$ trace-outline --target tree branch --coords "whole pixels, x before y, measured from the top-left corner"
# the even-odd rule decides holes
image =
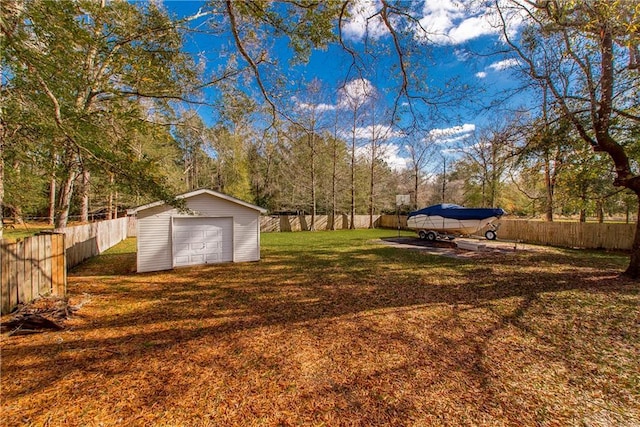
[[[272,115],[274,122],[276,117],[278,110],[267,91],[256,63],[246,50],[239,34],[236,17],[232,3],[232,0],[226,0],[225,5],[229,18],[231,30],[236,46],[244,59],[245,59],[251,68],[260,90],[265,100],[269,105],[272,112]]]

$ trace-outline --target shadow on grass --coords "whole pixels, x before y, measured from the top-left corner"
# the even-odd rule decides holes
[[[362,424],[388,419],[408,421],[419,409],[409,396],[395,401],[376,400],[376,406],[362,392],[390,377],[419,394],[438,383],[437,375],[447,376],[453,371],[473,384],[449,385],[479,407],[499,407],[502,403],[491,386],[493,373],[485,355],[502,329],[514,327],[557,347],[552,356],[562,360],[565,349],[536,330],[529,317],[533,308],[539,311],[547,295],[576,292],[618,294],[617,304],[629,304],[629,311],[637,301],[623,295],[638,295],[638,284],[618,278],[610,261],[578,263],[573,253],[521,254],[482,259],[460,260],[368,244],[353,247],[324,244],[291,246],[281,245],[265,246],[261,262],[202,266],[155,273],[135,274],[135,254],[106,254],[75,269],[69,279],[72,292],[79,294],[85,292],[98,297],[95,322],[80,322],[72,331],[83,339],[54,346],[38,344],[3,349],[4,360],[17,360],[30,353],[48,356],[20,363],[20,367],[41,374],[31,379],[28,390],[20,387],[5,392],[6,399],[18,398],[22,393],[43,390],[77,371],[95,372],[108,377],[126,374],[132,360],[168,357],[193,343],[214,344],[225,350],[213,360],[190,361],[202,369],[233,367],[241,363],[253,363],[252,374],[291,369],[277,354],[264,355],[257,344],[243,342],[239,337],[257,338],[262,330],[295,341],[294,330],[310,335],[333,357],[345,365],[341,352],[362,353],[361,358],[374,360],[380,355],[400,347],[409,363],[390,366],[381,365],[366,375],[348,371],[343,381],[328,380],[319,393],[347,399],[350,412],[357,413]],[[165,388],[156,403],[165,404],[179,393],[160,373],[157,386]],[[85,349],[87,354],[79,360],[68,353]],[[428,380],[417,383],[415,377],[433,371]],[[319,397],[312,394],[300,397],[305,403]],[[398,324],[397,329],[388,330],[384,323]],[[341,333],[353,337],[343,342],[338,337]],[[286,355],[295,356],[295,351],[285,346]],[[56,360],[56,369],[50,369],[48,360]],[[271,343],[262,345],[271,350],[279,348]],[[118,335],[106,333],[118,330],[127,331]],[[511,406],[525,405],[513,399]]]

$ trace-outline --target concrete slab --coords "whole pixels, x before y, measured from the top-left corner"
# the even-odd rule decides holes
[[[486,250],[487,246],[488,245],[477,242],[466,240],[457,240],[455,241],[457,248],[465,250],[482,252]]]
[[[534,250],[535,246],[527,245],[520,242],[499,240],[488,240],[482,237],[478,238],[471,237],[459,238],[449,241],[441,241],[443,240],[431,241],[422,240],[417,237],[393,237],[380,239],[380,242],[392,246],[415,250],[434,255],[440,255],[455,258],[472,258],[476,256],[488,256],[492,254],[504,254],[515,253],[522,250]]]

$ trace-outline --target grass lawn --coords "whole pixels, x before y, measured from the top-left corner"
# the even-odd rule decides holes
[[[393,230],[351,231],[262,234],[262,262],[214,265],[135,275],[135,240],[129,240],[73,270],[69,276],[70,304],[83,306],[67,321],[65,331],[10,337],[2,334],[1,387],[2,425],[162,426],[377,426],[640,426],[640,283],[618,278],[628,259],[616,254],[545,249],[458,259],[382,245],[377,239],[397,235]]]
[[[14,242],[17,240],[22,239],[26,237],[30,237],[42,231],[47,230],[52,230],[54,226],[44,223],[38,223],[28,222],[30,223],[16,224],[3,230],[3,239]]]

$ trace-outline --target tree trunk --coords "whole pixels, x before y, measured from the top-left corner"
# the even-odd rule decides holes
[[[545,158],[544,166],[546,194],[546,220],[549,222],[553,222],[553,205],[554,191],[551,178],[551,172],[550,168],[549,159]]]
[[[110,174],[109,182],[110,184],[108,199],[107,204],[107,215],[106,219],[109,220],[113,219],[112,218],[113,206],[113,191],[114,175]]]
[[[317,208],[316,191],[316,162],[315,143],[313,130],[309,137],[309,141],[311,160],[310,158],[311,186],[311,194],[312,204],[311,221],[309,227],[309,231],[315,231],[316,212]]]
[[[375,141],[372,141],[372,145],[371,149],[372,153],[371,162],[369,190],[370,194],[369,195],[369,229],[374,229],[374,222],[373,218],[374,212],[374,197],[375,175],[375,160],[376,154]]]
[[[603,223],[604,221],[604,202],[602,199],[598,199],[596,203],[597,215],[598,223]]]
[[[369,228],[372,229],[374,228],[374,223],[373,219],[374,211],[374,196],[373,192],[374,190],[374,186],[373,179],[370,184],[369,208]]]
[[[446,201],[446,158],[443,158],[443,166],[442,185],[442,203],[445,203]]]
[[[636,227],[634,239],[632,247],[629,265],[624,274],[634,279],[640,279],[640,192],[636,192],[638,200],[638,218],[636,221]]]
[[[415,176],[414,185],[414,203],[413,205],[416,210],[418,209],[418,199],[419,179],[419,171],[418,167],[414,167],[414,178]]]
[[[192,175],[191,184],[194,190],[198,188],[200,188],[198,174],[199,176],[198,163],[198,157],[197,159],[199,147],[195,147],[192,151],[193,151],[192,156]],[[116,206],[116,211],[117,209],[117,204]],[[117,218],[117,214],[116,212],[116,216]]]
[[[70,207],[73,191],[74,183],[77,177],[76,173],[72,171],[69,171],[65,183],[64,183],[59,201],[59,212],[56,219],[55,224],[55,228],[62,228],[67,226],[70,211]]]
[[[350,218],[350,222],[349,229],[355,229],[355,202],[356,204],[355,195],[356,197],[355,190],[355,166],[356,168],[355,161],[355,129],[352,141],[351,154],[351,195]],[[355,118],[354,120],[354,127],[355,125]]]
[[[330,226],[330,230],[336,230],[337,199],[336,195],[337,179],[337,147],[336,140],[334,137],[333,144],[332,172],[331,194],[332,200],[332,218]]]
[[[3,228],[4,228],[2,220],[3,220],[4,192],[4,155],[5,137],[6,129],[0,121],[0,241],[3,237]]]
[[[582,223],[586,222],[587,212],[586,208],[587,202],[587,187],[586,185],[582,185],[581,190],[581,198],[580,196],[581,201],[580,218],[580,222]]]
[[[89,191],[90,173],[87,169],[83,169],[82,174],[82,184],[81,207],[81,216],[80,221],[86,224],[89,220]]]
[[[116,189],[114,196],[113,217],[112,215],[113,220],[118,218],[118,200],[119,194],[117,190]]]
[[[55,219],[56,192],[56,179],[55,172],[52,172],[50,179],[49,192],[49,212],[48,225],[54,225]]]
[[[189,158],[188,154],[184,153],[183,164],[183,174],[185,178],[185,187],[187,191],[191,191],[192,190],[190,178],[190,171]]]

